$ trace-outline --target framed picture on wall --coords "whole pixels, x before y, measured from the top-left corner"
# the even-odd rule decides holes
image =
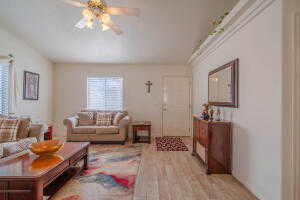
[[[27,71],[24,71],[23,89],[23,99],[26,100],[38,100],[39,96],[39,74]]]

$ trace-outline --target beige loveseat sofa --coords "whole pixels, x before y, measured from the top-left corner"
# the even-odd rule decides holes
[[[64,120],[64,124],[67,128],[67,141],[88,141],[98,143],[119,143],[124,144],[127,138],[128,134],[128,126],[131,118],[126,111],[111,111],[93,110],[85,109],[80,112],[93,112],[93,123],[89,125],[81,125],[79,120],[80,120],[78,116],[70,117]],[[122,117],[117,124],[112,124],[105,126],[100,126],[96,124],[96,119],[97,113],[112,113],[112,122],[114,117],[118,112],[123,113]]]
[[[17,157],[21,155],[25,154],[29,152],[28,148],[30,144],[40,141],[44,141],[44,134],[46,127],[42,124],[33,124],[31,123],[29,118],[23,119],[25,118],[14,118],[14,120],[19,120],[16,132],[16,139],[14,140],[6,140],[8,141],[3,140],[3,136],[2,139],[0,143],[0,163]],[[4,116],[0,116],[0,128],[4,128],[2,124],[3,120],[7,119],[12,120],[12,119]]]

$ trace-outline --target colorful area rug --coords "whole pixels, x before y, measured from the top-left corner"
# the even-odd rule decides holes
[[[50,199],[53,200],[131,200],[133,196],[135,182],[141,158],[141,154],[142,146],[140,145],[116,146],[106,145],[91,145],[89,156],[89,169],[84,171],[79,175],[75,177],[68,182]]]
[[[156,143],[157,151],[188,151],[188,147],[183,143],[182,138],[178,137],[156,137],[155,139]]]

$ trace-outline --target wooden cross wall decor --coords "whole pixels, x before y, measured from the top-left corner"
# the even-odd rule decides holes
[[[152,81],[147,81],[145,84],[147,88],[147,93],[150,93],[151,89],[151,86],[154,84],[150,82]]]

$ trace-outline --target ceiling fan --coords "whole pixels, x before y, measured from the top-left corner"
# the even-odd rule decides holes
[[[98,19],[99,21],[101,25],[102,23],[102,30],[105,31],[109,29],[112,29],[115,33],[119,35],[123,33],[123,32],[118,25],[114,24],[110,17],[110,15],[118,15],[139,16],[141,11],[137,8],[120,8],[108,7],[105,1],[103,0],[89,0],[85,3],[77,2],[79,1],[69,0],[62,0],[65,2],[72,5],[77,7],[84,8],[82,12],[83,18],[74,26],[80,29],[82,29],[86,27],[92,29],[93,27],[94,21]]]

